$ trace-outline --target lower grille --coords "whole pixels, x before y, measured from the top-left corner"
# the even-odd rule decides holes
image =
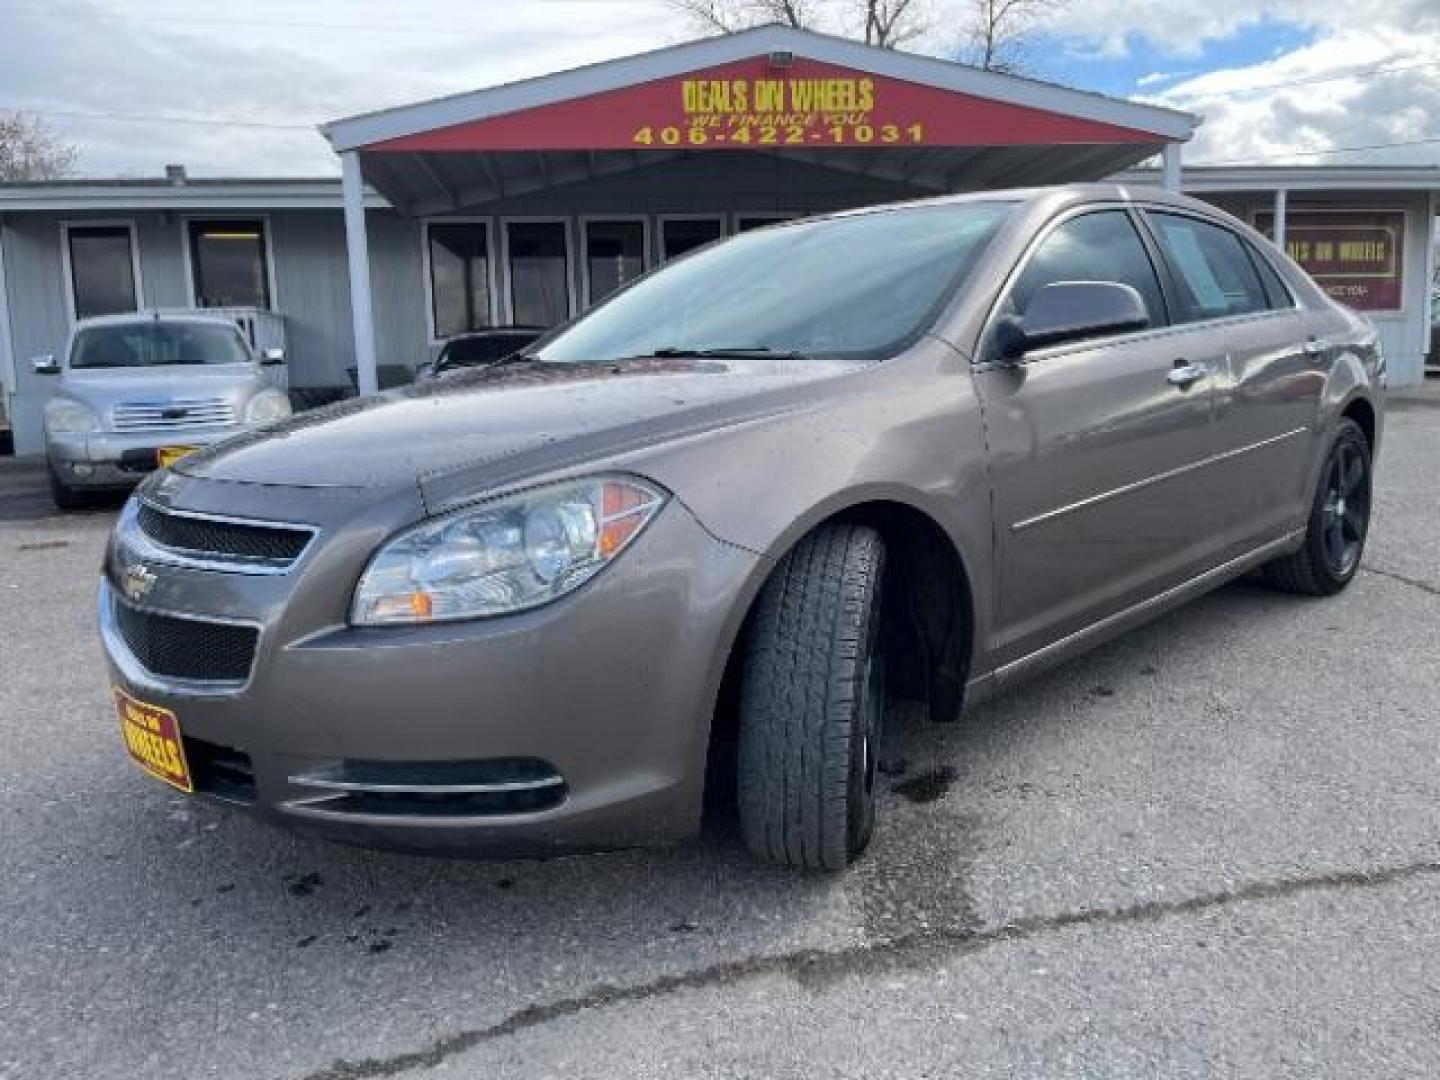
[[[117,631],[138,663],[149,672],[160,677],[201,681],[242,682],[248,680],[258,640],[258,629],[253,627],[175,617],[130,607],[116,598],[114,614]]]
[[[137,518],[140,529],[155,542],[165,547],[222,560],[252,560],[288,566],[303,552],[314,533],[308,529],[218,519],[171,512],[141,501],[138,507]]]
[[[500,759],[474,762],[414,763],[348,761],[333,770],[290,777],[293,784],[326,792],[330,797],[306,803],[312,808],[333,814],[357,814],[407,816],[500,816],[549,810],[563,803],[568,793],[563,776],[548,763],[535,759]]]
[[[253,803],[256,797],[255,779],[250,757],[239,750],[186,736],[183,741],[186,759],[196,791],[234,802]]]

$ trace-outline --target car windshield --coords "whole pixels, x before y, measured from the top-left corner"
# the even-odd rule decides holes
[[[165,366],[192,366],[248,363],[252,359],[237,330],[222,324],[154,321],[117,324],[83,329],[76,336],[70,359],[71,369],[129,368]]]
[[[522,348],[537,338],[540,331],[529,332],[500,333],[455,339],[447,343],[442,350],[437,361],[437,368],[474,366],[492,362],[501,359]]]
[[[913,207],[791,224],[750,232],[701,250],[637,282],[543,344],[535,355],[547,362],[610,362],[631,357],[737,351],[834,358],[871,359],[901,347],[927,330],[1013,204],[1001,202],[962,202]]]

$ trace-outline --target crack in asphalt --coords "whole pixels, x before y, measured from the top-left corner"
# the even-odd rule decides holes
[[[783,954],[728,961],[627,986],[602,984],[581,995],[521,1008],[495,1024],[440,1038],[424,1048],[387,1057],[348,1061],[341,1059],[301,1080],[370,1080],[437,1066],[449,1058],[483,1044],[589,1011],[660,998],[685,991],[728,986],[764,976],[786,975],[808,989],[822,988],[846,977],[929,965],[935,962],[1078,927],[1131,925],[1197,914],[1248,901],[1276,901],[1316,892],[1380,887],[1440,873],[1440,861],[1424,861],[1374,870],[1338,871],[1320,875],[1275,879],[1171,901],[1149,901],[1123,906],[1079,909],[1054,915],[1022,918],[988,929],[922,929],[883,940],[835,950],[806,949]]]
[[[1440,596],[1440,587],[1421,580],[1409,577],[1395,572],[1366,565],[1361,567],[1361,571],[1383,577],[1420,590],[1436,596]]]

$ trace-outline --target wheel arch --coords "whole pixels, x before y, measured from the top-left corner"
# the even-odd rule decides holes
[[[800,517],[776,539],[735,601],[713,694],[707,750],[706,809],[714,809],[715,787],[733,781],[733,757],[727,752],[736,733],[738,683],[742,668],[745,629],[761,592],[785,556],[806,537],[828,525],[848,523],[869,525],[879,531],[886,546],[886,599],[882,612],[886,639],[892,649],[900,642],[901,654],[891,656],[893,688],[926,701],[931,720],[946,721],[958,718],[975,647],[976,611],[971,565],[941,522],[917,501],[891,489],[865,488],[818,505]]]

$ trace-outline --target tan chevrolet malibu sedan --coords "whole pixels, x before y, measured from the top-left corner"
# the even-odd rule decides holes
[[[1206,204],[1149,190],[1099,185],[978,194],[855,211],[748,232],[665,266],[518,354],[484,368],[285,420],[188,457],[149,479],[124,508],[106,556],[98,610],[125,745],[139,766],[176,787],[356,841],[433,850],[530,853],[672,841],[697,832],[708,787],[733,791],[745,842],[760,859],[802,867],[843,868],[866,848],[875,822],[876,747],[890,701],[923,700],[935,721],[1255,567],[1283,590],[1324,596],[1345,588],[1360,562],[1371,505],[1371,466],[1381,432],[1384,362],[1371,326],[1333,302],[1265,238]]]

